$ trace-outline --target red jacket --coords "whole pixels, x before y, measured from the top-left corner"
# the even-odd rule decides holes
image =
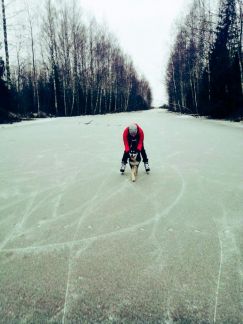
[[[140,151],[142,150],[144,138],[144,133],[142,129],[139,125],[135,123],[137,125],[138,131],[136,136],[140,137],[139,138],[138,141],[137,150]],[[123,133],[123,139],[125,148],[125,152],[129,153],[130,148],[128,140],[129,132],[129,127],[126,127]]]

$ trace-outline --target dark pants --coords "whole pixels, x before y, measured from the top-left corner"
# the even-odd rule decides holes
[[[144,163],[148,162],[148,160],[146,152],[144,148],[144,147],[143,145],[141,152],[142,158]],[[129,157],[129,153],[126,153],[125,150],[122,158],[122,162],[125,164],[126,164]]]

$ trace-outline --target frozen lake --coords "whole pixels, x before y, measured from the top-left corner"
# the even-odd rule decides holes
[[[145,112],[125,113],[110,115],[40,120],[0,126],[0,323],[98,323],[243,323],[243,125],[170,114],[158,109]],[[119,175],[120,163],[123,151],[122,134],[124,128],[132,122],[138,122],[145,132],[145,146],[152,171],[148,176],[141,164],[136,182],[132,184],[128,167],[124,176]]]

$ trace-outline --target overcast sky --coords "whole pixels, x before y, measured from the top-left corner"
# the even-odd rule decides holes
[[[182,11],[186,9],[191,0],[80,0],[81,6],[87,10],[96,17],[99,22],[104,21],[109,26],[109,30],[117,36],[120,46],[126,54],[130,55],[138,72],[144,75],[149,82],[152,90],[154,100],[153,105],[157,106],[163,103],[167,100],[164,82],[166,64],[173,35],[173,24]]]

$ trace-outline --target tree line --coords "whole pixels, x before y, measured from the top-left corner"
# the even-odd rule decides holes
[[[8,94],[8,98],[0,104],[0,111],[8,111],[23,116],[39,116],[43,115],[66,116],[73,116],[91,114],[99,114],[146,109],[150,107],[152,98],[151,89],[146,79],[138,74],[130,57],[123,53],[116,38],[108,31],[106,26],[97,23],[94,18],[88,19],[83,15],[82,10],[74,0],[70,3],[63,1],[46,0],[45,5],[39,14],[42,18],[37,28],[36,18],[27,2],[25,2],[24,12],[25,20],[24,30],[20,31],[19,37],[15,42],[15,63],[9,66],[6,15],[3,15],[3,44],[0,43],[5,49],[6,59],[5,80],[0,80],[0,96]],[[4,0],[2,0],[2,9],[5,9]]]
[[[224,118],[243,119],[243,60],[242,52],[243,22],[243,2],[240,0],[219,0],[217,11],[213,13],[210,7],[210,1],[202,0],[194,0],[187,15],[184,20],[179,26],[175,41],[170,56],[167,67],[166,82],[168,94],[169,110],[176,112],[207,116],[214,118]]]

